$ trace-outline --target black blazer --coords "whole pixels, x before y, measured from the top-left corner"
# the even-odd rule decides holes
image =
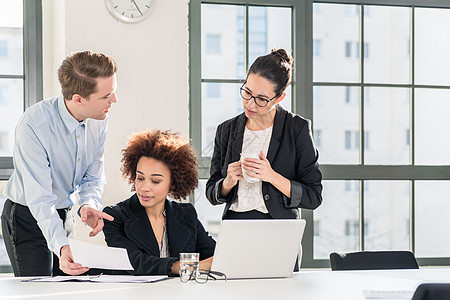
[[[267,156],[273,170],[290,180],[291,184],[291,198],[287,197],[271,184],[266,182],[262,182],[262,192],[266,206],[272,218],[283,219],[299,218],[298,208],[316,209],[322,202],[322,175],[319,169],[318,160],[318,152],[314,145],[311,132],[310,121],[287,111],[277,104],[272,134]],[[243,113],[220,124],[217,129],[216,133],[214,151],[211,161],[210,176],[206,186],[206,196],[213,205],[225,203],[224,215],[237,197],[238,183],[225,198],[220,195],[223,181],[227,174],[228,164],[239,160],[243,142],[243,138],[247,117]]]
[[[194,206],[188,203],[179,203],[166,200],[165,204],[166,216],[166,227],[168,238],[170,257],[164,258],[160,258],[160,251],[148,217],[136,194],[135,193],[132,197],[114,206],[105,207],[103,211],[114,217],[114,221],[110,221],[104,220],[105,224],[103,230],[107,245],[113,247],[119,247],[127,249],[128,255],[134,271],[129,271],[130,274],[137,275],[171,275],[171,268],[173,263],[179,259],[179,254],[185,252],[196,252],[200,253],[200,261],[213,256],[215,247],[215,242],[208,234],[198,219]]]

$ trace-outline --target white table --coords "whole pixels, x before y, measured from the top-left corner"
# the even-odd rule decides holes
[[[450,283],[450,268],[424,268],[419,270],[346,271],[330,271],[326,270],[312,271],[302,271],[289,278],[216,281],[210,281],[205,284],[199,284],[195,282],[182,283],[176,278],[154,283],[119,283],[115,284],[105,283],[92,283],[70,282],[53,283],[35,282],[21,282],[21,278],[0,278],[0,299],[61,299],[65,300],[76,299],[99,299],[103,300],[118,299],[130,300],[145,299],[159,300],[172,299],[180,300],[185,299],[205,300],[224,299],[247,299],[256,300],[273,299],[277,300],[294,299],[320,300],[331,299],[365,299],[362,290],[406,290],[413,291],[422,282],[445,282]]]

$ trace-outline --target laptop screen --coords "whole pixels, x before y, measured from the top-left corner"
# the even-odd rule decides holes
[[[216,246],[211,270],[221,272],[226,274],[227,278],[257,278],[286,277],[292,275],[293,271],[301,246],[301,242],[306,222],[305,220],[293,219],[272,220],[223,220],[220,228],[218,240]]]

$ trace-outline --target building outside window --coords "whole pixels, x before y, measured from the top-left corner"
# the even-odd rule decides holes
[[[206,37],[206,52],[209,54],[220,54],[221,52],[221,36],[218,34],[207,34]]]
[[[0,40],[0,59],[4,59],[8,57],[8,41],[6,40]]]
[[[321,41],[319,40],[314,40],[313,43],[313,56],[320,56],[321,54]]]

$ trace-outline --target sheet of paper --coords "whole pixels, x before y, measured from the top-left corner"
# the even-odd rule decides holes
[[[79,240],[69,239],[69,243],[73,257],[75,262],[87,267],[92,268],[108,269],[121,270],[134,270],[129,260],[126,249],[122,248],[116,248],[90,244]]]
[[[121,275],[108,275],[92,276],[87,275],[83,276],[64,276],[46,277],[29,279],[23,281],[30,282],[65,282],[69,281],[88,282],[116,283],[146,283],[155,282],[167,279],[168,277],[167,275],[149,276],[143,276]]]

